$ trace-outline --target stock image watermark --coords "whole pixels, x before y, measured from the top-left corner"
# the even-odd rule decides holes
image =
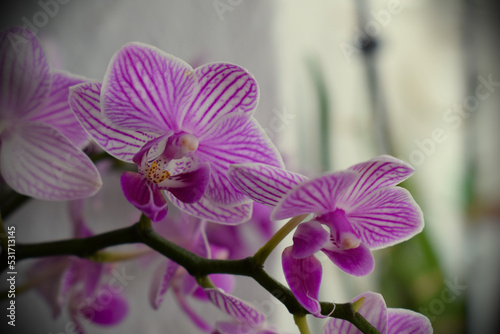
[[[7,252],[7,278],[6,280],[8,285],[7,296],[9,301],[7,309],[7,321],[8,325],[15,327],[16,319],[16,282],[17,278],[16,261],[16,253],[15,249],[16,245],[16,233],[15,226],[8,226],[5,232],[6,236],[2,239],[7,243],[1,247],[5,247],[4,251]]]
[[[495,91],[496,87],[500,87],[500,81],[494,81],[491,73],[486,77],[482,76],[478,76],[478,83],[473,94],[464,98],[462,102],[454,105],[443,112],[442,118],[447,127],[438,127],[432,130],[428,137],[421,139],[415,139],[414,142],[416,148],[411,151],[406,159],[399,157],[409,162],[416,167],[422,165],[426,159],[435,153],[438,145],[443,144],[448,140],[448,130],[458,130],[465,120],[469,118],[472,114],[478,110],[482,102],[490,98]]]
[[[295,119],[296,115],[288,112],[286,106],[281,109],[273,108],[272,111],[273,116],[270,118],[268,126],[263,128],[263,129],[270,139],[270,140],[274,142],[278,134],[284,131],[291,123],[291,121]]]
[[[446,309],[446,305],[450,304],[456,301],[463,293],[468,287],[467,285],[458,283],[458,278],[455,278],[453,281],[446,279],[444,281],[445,288],[441,292],[438,298],[436,298],[429,302],[426,307],[420,307],[419,312],[428,317],[431,322],[435,320],[437,316],[441,315]]]
[[[68,4],[71,0],[41,0],[37,3],[40,9],[34,13],[29,17],[24,16],[20,19],[22,23],[20,26],[29,30],[30,30],[32,34],[36,36],[41,28],[45,27],[49,22],[53,18],[59,13],[60,6]],[[15,52],[19,52],[19,48],[22,44],[26,44],[28,36],[23,36],[19,34],[9,33],[7,37],[12,45]]]
[[[224,21],[226,12],[231,12],[245,0],[213,0],[212,4],[218,16],[221,21]]]

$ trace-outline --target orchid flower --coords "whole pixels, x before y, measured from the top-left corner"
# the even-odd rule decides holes
[[[138,174],[126,173],[122,176],[122,187],[128,200],[155,222],[166,216],[167,207],[161,191],[165,190],[166,197],[182,210],[203,219],[229,224],[241,223],[250,218],[251,210],[248,197],[228,181],[227,172],[229,165],[236,163],[264,163],[277,167],[282,167],[281,156],[252,116],[258,100],[258,87],[253,77],[242,67],[225,63],[213,63],[193,69],[185,62],[154,47],[137,43],[131,43],[124,46],[112,59],[102,84],[97,82],[86,83],[73,88],[70,97],[70,104],[76,116],[87,131],[103,149],[118,159],[128,162],[135,162],[139,168]]]
[[[421,211],[407,190],[394,186],[410,176],[413,172],[411,166],[397,159],[387,156],[381,156],[353,166],[346,170],[329,174],[310,180],[300,175],[273,167],[259,164],[232,165],[229,174],[232,182],[255,201],[275,207],[271,219],[283,219],[305,214],[314,214],[313,219],[298,226],[293,237],[293,246],[286,248],[283,253],[282,258],[284,273],[292,291],[303,306],[314,315],[321,316],[318,298],[322,272],[320,263],[313,254],[320,250],[335,264],[346,273],[357,276],[367,275],[374,269],[374,261],[371,250],[390,246],[408,239],[423,230],[423,220]]]
[[[355,298],[350,302],[354,303],[364,297],[362,306],[358,312],[373,326],[382,334],[430,334],[434,332],[428,318],[419,313],[405,309],[387,308],[382,295],[372,292],[366,292]],[[332,318],[328,320],[323,329],[322,334],[361,334],[362,332],[349,322],[341,319]]]
[[[211,302],[222,311],[227,314],[232,318],[232,321],[220,321],[216,323],[217,334],[237,334],[241,333],[254,334],[281,334],[274,327],[267,324],[265,315],[251,305],[234,296],[230,295],[218,288],[206,288],[205,292]]]
[[[74,257],[58,257],[43,259],[35,263],[30,270],[30,276],[39,278],[40,283],[36,286],[37,290],[48,303],[52,310],[52,314],[54,318],[59,316],[64,305],[68,306],[71,319],[76,333],[81,334],[85,332],[81,320],[86,320],[101,326],[112,326],[122,321],[128,314],[128,304],[121,291],[112,285],[103,283],[110,269],[110,265]],[[79,238],[89,237],[93,235],[82,217],[83,201],[79,200],[71,203],[71,217],[75,228],[74,237]]]
[[[70,87],[85,81],[68,73],[51,69],[39,40],[26,28],[12,28],[0,32],[0,166],[1,174],[6,183],[18,193],[45,200],[69,200],[88,197],[96,193],[101,187],[100,175],[91,160],[80,149],[88,142],[88,136],[77,121],[70,109],[67,101]]]
[[[161,263],[155,271],[150,289],[150,293],[149,298],[151,306],[155,309],[159,309],[168,290],[171,290],[178,304],[184,312],[198,328],[206,332],[213,332],[213,327],[189,305],[188,298],[191,297],[203,302],[207,302],[208,300],[203,290],[197,283],[194,277],[190,276],[186,270],[172,260],[161,257]],[[208,258],[226,259],[228,255],[228,251],[221,247],[210,245],[204,233],[205,222],[195,217],[182,213],[177,219],[173,219],[169,216],[158,224],[157,231],[160,235],[186,249],[198,255]],[[229,275],[219,274],[213,274],[208,276],[214,284],[225,291],[229,292],[233,289],[234,283],[234,277]]]

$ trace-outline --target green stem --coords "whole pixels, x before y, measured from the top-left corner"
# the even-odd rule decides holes
[[[206,275],[218,273],[252,277],[257,282],[287,307],[291,314],[305,315],[309,313],[300,304],[289,289],[267,274],[262,266],[256,265],[254,256],[239,260],[229,260],[207,259],[197,255],[163,238],[153,230],[149,219],[141,216],[141,221],[129,227],[86,238],[64,240],[52,242],[29,244],[16,243],[17,260],[18,262],[28,258],[63,255],[62,256],[73,255],[86,258],[94,256],[94,254],[102,249],[116,245],[134,243],[143,243],[184,267],[190,275],[196,277],[202,286],[211,286]],[[365,334],[380,333],[374,328],[360,315],[354,311],[351,303],[336,304],[321,302],[322,314],[331,314],[330,316],[343,319],[352,323]],[[2,272],[6,267],[7,262],[3,251],[0,266]],[[306,216],[301,216],[292,219],[296,225]],[[286,224],[291,226],[290,222]]]
[[[300,223],[309,215],[306,214],[304,215],[300,215],[292,218],[272,236],[270,240],[262,247],[257,251],[253,257],[256,266],[263,266],[266,260],[271,253],[282,240]]]
[[[299,329],[301,334],[311,334],[310,330],[308,326],[306,316],[303,314],[295,314],[293,315],[295,323]]]

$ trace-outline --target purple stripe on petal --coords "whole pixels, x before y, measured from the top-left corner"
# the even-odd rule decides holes
[[[223,63],[215,63],[202,66],[195,70],[198,81],[199,88],[187,110],[183,124],[183,128],[199,135],[203,135],[207,130],[221,118],[229,114],[235,114],[248,116],[252,115],[258,101],[258,86],[251,74],[244,69],[235,65]]]
[[[170,283],[174,276],[180,266],[173,261],[167,259],[158,267],[153,275],[153,279],[150,288],[150,292],[149,297],[150,305],[155,309],[159,309],[163,300],[165,294],[170,287]]]
[[[70,87],[87,81],[84,79],[62,71],[55,71],[52,76],[52,87],[47,102],[43,108],[30,118],[30,120],[49,124],[58,130],[72,142],[76,147],[82,147],[88,142],[89,136],[80,124],[71,110],[68,101]]]
[[[398,243],[407,240],[422,231],[424,225],[422,212],[407,190],[399,187],[392,187],[378,189],[358,202],[356,206],[349,208],[349,212],[345,211],[348,220],[358,232],[364,243],[372,249],[387,247]]]
[[[380,294],[371,292],[366,292],[352,299],[351,302],[355,302],[361,298],[365,298],[360,310],[358,312],[382,334],[387,334],[387,310],[384,299]],[[345,320],[334,318],[328,320],[323,329],[322,334],[361,334],[362,332],[349,322]]]
[[[123,128],[130,130],[162,133],[168,131],[176,132],[180,130],[182,118],[187,106],[191,99],[195,88],[195,75],[192,68],[185,62],[154,47],[138,43],[131,43],[124,46],[113,58],[105,76],[101,100],[103,112],[112,122]]]
[[[250,164],[239,164],[231,165],[228,172],[229,180],[240,190],[255,201],[259,203],[272,206],[276,206],[279,200],[285,196],[293,187],[307,179],[306,177],[299,174],[290,172],[283,169],[260,163],[252,163]]]
[[[5,181],[17,192],[40,199],[51,200],[68,200],[88,197],[96,193],[101,187],[100,175],[91,160],[55,129],[47,125],[40,123],[31,122],[18,125],[2,138],[2,149],[0,153],[0,166]]]
[[[234,319],[242,323],[248,324],[254,327],[262,324],[265,320],[264,315],[252,306],[241,300],[240,299],[226,293],[222,290],[218,288],[213,288],[204,290],[210,301],[222,311],[229,315]]]
[[[0,32],[0,118],[11,120],[15,120],[32,115],[43,107],[49,94],[51,85],[51,77],[50,68],[41,45],[36,37],[29,29],[16,27]]]
[[[353,248],[344,250],[332,247],[321,249],[329,259],[343,271],[351,275],[358,276],[365,276],[372,272],[374,268],[374,258],[369,249],[364,244],[360,244],[357,248]]]
[[[433,332],[432,326],[428,318],[419,313],[415,312],[406,309],[402,309],[388,308],[388,334],[432,334]]]
[[[200,144],[196,153],[200,160],[209,162],[211,165],[211,179],[206,194],[208,198],[222,205],[231,205],[240,204],[248,201],[248,198],[229,181],[227,173],[230,164],[253,163],[263,163],[277,167],[282,167],[283,163],[279,154],[276,148],[267,137],[254,118],[249,119],[245,117],[236,115],[230,115],[219,120],[215,126],[204,137],[200,137]]]
[[[170,193],[166,191],[165,195],[171,202],[181,210],[190,214],[196,217],[210,221],[227,225],[238,225],[247,221],[251,218],[252,210],[252,204],[248,203],[231,207],[225,207],[219,206],[209,201],[206,197],[202,197],[198,202],[190,204],[181,202],[174,196]]]
[[[365,196],[366,196],[371,192],[382,187],[393,186],[403,181],[412,175],[414,170],[410,165],[400,160],[387,155],[383,155],[362,163],[357,164],[349,168],[349,169],[357,172],[360,176],[356,183],[351,190],[346,200],[351,204],[354,204]]]
[[[147,181],[147,179],[141,175],[133,172],[124,172],[121,177],[121,186],[125,196],[130,203],[140,210],[149,218],[154,222],[157,222],[166,217],[168,207],[165,199],[156,185]]]
[[[316,178],[312,180],[303,182],[290,191],[278,204],[272,214],[272,218],[278,220],[293,217],[299,215],[311,213],[321,214],[333,211],[337,208],[345,191],[356,181],[357,173],[350,171],[342,171]]]
[[[321,262],[313,255],[299,259],[293,257],[292,252],[292,248],[291,246],[284,249],[282,256],[283,271],[288,285],[300,304],[308,311],[315,316],[321,316],[321,307],[318,300],[322,274],[322,269]]]
[[[70,91],[69,103],[76,117],[83,127],[100,146],[110,154],[119,159],[128,162],[132,162],[133,157],[141,148],[146,143],[161,135],[136,131],[127,131],[119,128],[108,119],[105,118],[100,109],[100,100],[101,84],[96,82],[88,82],[83,84],[72,87]]]

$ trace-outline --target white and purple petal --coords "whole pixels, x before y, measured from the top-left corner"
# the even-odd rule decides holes
[[[372,253],[364,244],[360,244],[358,247],[349,249],[342,249],[334,247],[330,247],[321,249],[326,256],[343,271],[351,275],[358,276],[364,276],[372,272],[374,268],[374,259]]]
[[[314,213],[318,214],[322,214],[333,211],[337,208],[345,192],[356,180],[357,174],[352,171],[342,171],[326,175],[307,181],[301,183],[290,191],[278,204],[274,210],[271,218],[276,220],[280,219],[284,219],[304,214]]]
[[[292,256],[298,259],[311,256],[317,251],[319,251],[329,239],[329,234],[318,221],[309,221],[309,222],[303,223],[299,225],[294,233],[293,238]]]
[[[76,146],[80,148],[84,147],[88,142],[89,136],[83,128],[71,110],[68,101],[70,87],[87,81],[86,79],[61,71],[54,71],[52,77],[52,87],[46,103],[42,109],[31,115],[30,121],[35,121],[47,124],[52,126],[58,130],[72,142]]]
[[[387,308],[383,298],[380,294],[372,292],[366,292],[354,298],[351,302],[352,304],[362,298],[364,298],[363,304],[358,312],[373,326],[382,334],[387,334],[388,322]],[[322,334],[360,334],[363,333],[351,323],[345,320],[334,318],[330,318],[323,328]]]
[[[350,167],[349,170],[352,170],[358,173],[359,177],[358,179],[346,196],[346,201],[352,205],[356,204],[360,200],[361,200],[375,190],[384,187],[396,185],[408,178],[413,174],[414,170],[411,166],[403,161],[387,155],[382,155],[362,163],[360,163]]]
[[[121,186],[127,200],[154,222],[157,222],[165,218],[168,209],[166,201],[156,184],[149,182],[146,178],[139,174],[127,171],[122,174],[121,179]]]
[[[162,133],[170,131],[178,132],[181,128],[181,124],[185,110],[190,102],[196,86],[196,76],[192,68],[185,62],[154,47],[138,43],[131,43],[126,45],[115,54],[107,70],[103,83],[101,101],[102,112],[116,125],[129,130]]]
[[[211,166],[211,177],[206,194],[208,198],[221,205],[234,205],[244,203],[249,201],[248,197],[231,183],[228,178],[228,169],[231,164],[248,163],[265,163],[272,166],[278,167],[282,167],[283,163],[279,154],[276,148],[267,137],[254,118],[248,118],[237,115],[228,115],[218,121],[210,131],[203,136],[199,138],[200,142],[196,154],[200,161],[209,162]]]
[[[322,274],[322,269],[321,262],[313,255],[303,258],[297,259],[292,254],[292,246],[285,248],[282,254],[282,261],[284,276],[290,288],[297,300],[307,311],[316,316],[321,316],[321,306],[318,300]]]
[[[264,322],[265,318],[263,314],[249,304],[233,296],[226,293],[222,290],[218,288],[205,289],[205,293],[211,302],[222,311],[241,323],[246,323],[253,327],[258,326]]]
[[[250,203],[241,204],[233,207],[219,206],[209,201],[206,197],[202,197],[197,203],[184,203],[177,199],[173,194],[166,192],[165,195],[171,202],[181,210],[190,214],[196,217],[210,221],[227,225],[238,225],[247,221],[251,218],[252,210],[252,204]]]
[[[407,240],[422,231],[424,225],[422,212],[407,190],[399,187],[388,187],[379,189],[362,198],[355,206],[351,207],[346,212],[346,216],[348,220],[358,232],[364,243],[371,249],[376,249],[390,246],[401,242]]]
[[[49,95],[51,86],[51,70],[44,51],[40,43],[34,34],[26,28],[15,27],[0,32],[0,119],[11,121],[15,121],[34,114],[44,106]]]
[[[276,206],[279,201],[294,187],[307,179],[305,176],[263,163],[250,163],[246,164],[238,164],[230,165],[228,172],[228,176],[231,183],[237,187],[241,191],[258,203],[272,206]]]
[[[392,308],[388,308],[388,329],[387,334],[432,334],[433,330],[432,326],[428,318],[421,314],[410,310],[404,309]]]
[[[93,139],[107,152],[118,159],[128,162],[132,162],[135,154],[140,150],[142,146],[160,135],[155,133],[147,133],[139,131],[133,131],[121,129],[116,126],[102,114],[100,107],[100,100],[101,84],[97,82],[88,82],[71,88],[70,91],[69,103],[76,117],[82,126]]]
[[[18,192],[36,198],[48,200],[69,200],[83,198],[91,196],[99,190],[102,184],[98,170],[89,158],[58,131],[50,126],[40,123],[31,122],[19,124],[13,128],[5,131],[2,137],[2,146],[0,154],[0,167],[3,177],[9,186]]]
[[[198,136],[202,136],[223,117],[227,115],[240,115],[247,118],[251,116],[258,102],[258,87],[256,82],[252,75],[246,70],[236,65],[224,63],[215,63],[202,66],[195,70],[198,88],[187,108],[183,122],[183,129]]]
[[[173,261],[168,259],[158,266],[153,275],[153,279],[150,287],[149,296],[149,301],[151,306],[155,309],[159,309],[162,303],[165,294],[169,288],[172,280],[177,270],[180,266]]]

